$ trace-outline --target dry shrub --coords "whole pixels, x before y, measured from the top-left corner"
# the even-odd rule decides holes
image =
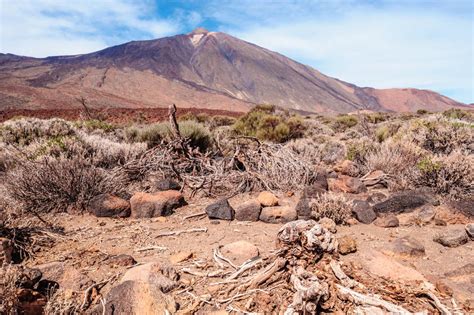
[[[23,118],[16,120],[10,120],[3,123],[0,128],[0,137],[1,141],[10,144],[28,145],[30,143],[40,138],[50,138],[75,135],[75,129],[72,124],[64,120],[56,118],[45,120],[34,118]]]
[[[301,138],[303,139],[298,139],[292,140],[285,144],[285,146],[296,154],[299,158],[310,162],[312,165],[320,163],[321,159],[319,149],[319,144],[314,141],[314,140],[306,138]]]
[[[321,161],[329,165],[334,164],[342,160],[343,160],[346,155],[346,146],[342,142],[334,140],[332,140],[320,145],[319,149],[320,153],[320,157]]]
[[[122,193],[124,189],[120,182],[114,178],[114,176],[92,165],[86,160],[80,157],[70,159],[66,159],[62,157],[55,159],[49,157],[45,157],[38,161],[23,161],[13,170],[7,174],[7,182],[6,186],[11,197],[19,202],[23,205],[24,209],[34,214],[38,214],[50,212],[63,212],[69,210],[83,211],[86,207],[89,200],[96,195],[104,193]]]
[[[364,165],[366,161],[366,158],[368,154],[375,151],[380,146],[370,138],[365,136],[357,139],[354,139],[346,142],[346,159],[356,162],[357,164]]]
[[[390,139],[380,145],[380,147],[366,156],[364,165],[366,171],[380,170],[389,175],[390,177],[389,184],[389,188],[396,190],[412,188],[414,186],[417,173],[417,165],[421,158],[427,154],[426,152],[411,142],[396,141]]]
[[[80,298],[75,292],[59,289],[50,296],[49,295],[48,301],[44,309],[44,315],[69,315],[81,313],[81,303]]]
[[[474,194],[474,156],[464,154],[458,151],[454,151],[449,156],[440,156],[432,158],[425,158],[420,161],[417,166],[419,171],[418,184],[430,187],[437,193],[442,195],[446,195],[454,199],[457,199]]]
[[[10,266],[11,265],[7,265],[0,268],[0,314],[18,314],[19,309],[18,290],[16,283],[18,282],[19,278],[19,274],[16,269]]]
[[[436,154],[449,154],[455,150],[460,150],[468,153],[472,153],[472,143],[474,143],[474,126],[470,123],[462,121],[455,121],[440,115],[435,115],[420,119],[415,120],[405,128],[401,128],[399,134],[402,139],[413,142],[422,148],[430,151]]]
[[[326,217],[331,219],[337,224],[341,224],[351,217],[351,207],[347,200],[342,194],[331,193],[323,194],[316,198],[311,200],[310,204],[311,212],[311,216],[316,220]]]

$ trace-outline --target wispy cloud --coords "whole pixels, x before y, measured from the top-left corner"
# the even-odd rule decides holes
[[[110,45],[133,39],[148,39],[173,34],[179,31],[179,24],[173,21],[159,18],[156,6],[154,2],[143,0],[132,1],[122,0],[103,0],[99,1],[87,0],[70,1],[52,0],[15,0],[13,1],[1,1],[0,6],[1,34],[0,51],[24,55],[40,57],[62,54],[76,54],[89,52],[104,48]]]
[[[280,5],[262,6],[261,2],[249,2],[242,5],[235,4],[230,12],[227,8],[214,9],[211,18],[222,20],[221,29],[238,37],[291,57],[303,63],[310,65],[328,75],[362,86],[370,86],[379,88],[412,87],[435,90],[467,103],[474,102],[473,94],[474,84],[474,49],[472,7],[472,2],[458,0],[449,2],[438,1],[404,2],[377,2],[377,6],[370,2],[335,1],[331,2],[320,1],[302,2]],[[228,22],[233,20],[233,15],[239,19],[237,24]],[[220,6],[216,1],[215,6]]]

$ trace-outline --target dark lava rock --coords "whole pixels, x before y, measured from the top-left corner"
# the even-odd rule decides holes
[[[244,202],[235,208],[235,219],[241,221],[258,221],[260,215],[261,209],[261,205],[259,201],[254,199],[252,199],[245,202]]]
[[[367,201],[359,200],[354,200],[353,203],[353,207],[352,211],[358,221],[365,224],[369,224],[375,220],[376,218],[376,214],[373,210],[371,206]]]
[[[229,204],[227,199],[222,199],[218,201],[207,206],[205,210],[207,214],[210,219],[231,220],[233,220],[235,215],[235,211]]]
[[[457,228],[455,229],[451,229],[440,234],[436,236],[435,235],[434,241],[441,244],[442,245],[448,247],[457,247],[466,243],[470,240],[467,233],[465,229]]]
[[[181,188],[181,187],[176,181],[169,179],[164,179],[157,182],[156,182],[155,186],[156,190],[161,191],[174,190],[178,190],[178,192]]]
[[[373,208],[376,213],[397,213],[408,212],[427,203],[427,199],[422,195],[414,191],[406,191],[395,194],[384,201],[374,205]]]

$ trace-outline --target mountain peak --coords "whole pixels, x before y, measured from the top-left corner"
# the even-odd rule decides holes
[[[188,34],[193,35],[203,34],[203,35],[208,33],[210,32],[206,29],[202,27],[198,27],[196,28],[190,33]]]

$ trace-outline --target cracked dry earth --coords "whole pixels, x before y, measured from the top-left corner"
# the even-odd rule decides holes
[[[202,213],[207,205],[215,200],[195,198],[187,200],[188,205],[177,209],[171,216],[148,219],[125,219],[97,218],[90,215],[76,216],[65,214],[54,215],[48,219],[54,223],[64,227],[65,235],[57,240],[53,246],[36,254],[33,259],[28,261],[27,266],[42,269],[43,277],[59,282],[63,289],[81,292],[91,284],[114,278],[99,291],[103,295],[109,291],[126,271],[132,268],[131,263],[121,263],[111,258],[124,254],[132,256],[139,266],[151,262],[171,262],[178,272],[192,261],[212,261],[214,249],[226,244],[243,240],[256,245],[261,256],[267,256],[276,246],[276,235],[282,224],[270,224],[259,221],[255,222],[211,220],[205,215],[189,217],[194,214]],[[340,261],[359,273],[381,278],[389,282],[394,281],[398,283],[427,281],[433,284],[444,301],[453,298],[467,312],[473,311],[474,281],[474,242],[470,241],[462,246],[450,248],[433,241],[436,235],[448,229],[465,228],[466,218],[449,220],[450,212],[442,205],[438,207],[448,222],[448,226],[440,226],[433,223],[423,225],[406,223],[411,213],[400,215],[400,227],[386,228],[370,224],[355,223],[351,225],[337,226],[336,238],[348,236],[355,240],[357,245],[357,251],[340,256]],[[424,252],[398,252],[393,249],[397,239],[406,237],[413,239],[424,247]],[[232,206],[254,196],[246,194],[228,200]],[[296,203],[297,197],[279,196],[281,201],[290,205]],[[193,229],[197,231],[175,235],[165,235],[169,232],[188,231]],[[191,274],[187,280],[190,284],[194,281]],[[204,313],[210,312],[213,308],[203,308]],[[180,260],[172,261],[181,255],[185,255]]]

